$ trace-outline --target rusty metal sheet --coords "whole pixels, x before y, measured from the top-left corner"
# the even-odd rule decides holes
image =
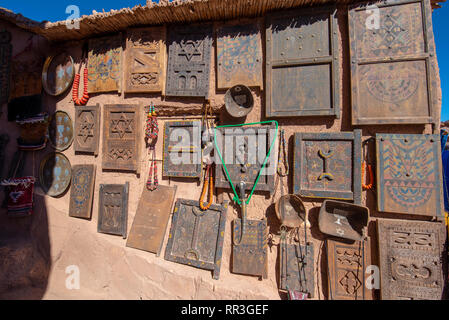
[[[87,219],[91,219],[92,211],[93,195],[95,183],[96,170],[96,166],[92,164],[87,165],[76,165],[72,167],[72,180],[70,197],[69,214],[70,217],[74,217]]]
[[[168,177],[178,177],[201,178],[202,167],[201,130],[201,121],[196,120],[194,121],[166,121],[164,128],[164,144],[163,148],[164,152],[163,167],[163,176]]]
[[[237,219],[233,221],[232,271],[233,273],[257,276],[267,279],[268,278],[267,269],[268,265],[267,252],[267,239],[268,233],[266,220],[246,220],[246,224],[244,227],[244,232],[242,240],[241,237],[241,219]],[[241,238],[241,242],[239,245],[238,242]]]
[[[170,234],[165,253],[166,260],[189,265],[199,268],[213,271],[213,279],[219,280],[220,270],[222,262],[222,252],[226,222],[227,204],[221,205],[212,205],[209,209],[204,211],[200,209],[199,202],[190,200],[178,199],[175,206]]]
[[[281,242],[280,247],[280,289],[284,291],[294,290],[300,292],[308,294],[308,298],[313,298],[315,290],[314,269],[314,249],[313,244],[308,245],[290,244]]]
[[[100,105],[98,104],[94,106],[75,106],[75,133],[74,144],[75,152],[80,153],[90,153],[96,156],[98,155],[99,144],[100,138]]]
[[[388,212],[435,216],[440,218],[444,217],[443,208],[442,171],[440,140],[439,135],[390,134],[376,134],[377,158],[377,188],[378,210],[382,212]]]
[[[247,190],[251,190],[253,187],[275,135],[274,126],[255,126],[244,128],[223,128],[217,129],[217,142],[231,179],[235,187],[243,180],[246,184]],[[274,177],[276,170],[275,152],[273,150],[267,163],[265,172],[261,176],[255,190],[273,193],[274,189]],[[216,165],[215,174],[216,179],[215,184],[217,188],[231,189],[231,185],[227,178],[224,168],[218,156]]]
[[[72,175],[70,162],[64,154],[57,152],[55,153],[51,153],[44,157],[40,165],[39,176],[40,184],[46,194],[53,197],[57,197],[61,195],[66,191],[70,184]]]
[[[307,116],[340,116],[340,78],[339,71],[341,60],[339,49],[338,29],[335,6],[306,9],[291,10],[272,14],[267,17],[266,42],[266,117]]]
[[[55,150],[59,151],[63,151],[69,148],[73,141],[73,133],[74,133],[72,120],[68,113],[64,111],[58,110],[53,115],[51,119],[50,124],[48,128],[49,135],[49,139],[50,143]]]
[[[218,89],[226,89],[241,84],[251,87],[263,87],[262,61],[263,62],[261,34],[261,22],[255,20],[244,24],[240,22],[217,27],[217,85]]]
[[[88,80],[88,92],[91,93],[110,92],[115,91],[121,92],[122,53],[122,37],[120,33],[119,35],[92,39],[89,40],[88,66],[88,71],[89,75]]]
[[[126,246],[154,253],[160,256],[168,222],[175,197],[177,187],[175,185],[174,187],[159,185],[157,189],[153,191],[150,191],[144,187],[127,242]]]
[[[381,300],[441,300],[444,284],[442,260],[446,238],[445,226],[441,223],[414,221],[378,219],[379,250],[381,275]]]
[[[406,1],[393,1],[389,0],[377,4],[379,19],[379,26],[374,21],[370,25],[366,5],[357,5],[350,7],[349,18],[351,65],[352,106],[352,125],[419,123],[430,123],[439,120],[437,94],[436,59],[432,27],[431,10],[429,1],[424,0]]]
[[[4,30],[0,32],[0,105],[8,102],[10,89],[10,79],[11,61],[12,53],[11,36],[10,32]]]
[[[354,132],[330,133],[295,133],[294,160],[294,174],[293,179],[294,189],[294,193],[309,198],[325,198],[347,200],[353,200],[357,204],[361,204],[361,130],[356,129]]]
[[[209,91],[210,66],[213,28],[211,24],[204,24],[200,25],[183,25],[171,26],[169,31],[168,46],[168,63],[166,89],[166,96],[183,96],[208,97]]]
[[[130,93],[139,92],[162,92],[165,82],[165,62],[166,58],[165,37],[166,31],[165,27],[152,27],[150,28],[129,29],[127,33],[127,38],[125,72],[125,92]]]
[[[128,203],[129,185],[128,181],[125,185],[111,184],[107,185],[103,184],[100,185],[99,198],[99,204],[98,225],[97,230],[99,233],[103,233],[115,235],[121,235],[125,240],[127,236]]]
[[[357,241],[351,244],[330,240],[326,240],[327,249],[329,290],[328,295],[328,300],[373,300],[373,290],[369,290],[365,284],[365,275],[366,269],[371,263],[370,243],[369,239],[366,241]]]
[[[143,109],[140,105],[104,105],[103,145],[103,160],[102,165],[104,170],[128,171],[133,172],[140,173],[140,164],[139,160],[140,152],[140,114]]]
[[[10,98],[11,99],[23,97],[27,96],[40,95],[42,92],[42,79],[41,74],[43,66],[43,62],[39,58],[35,58],[24,61],[20,60],[13,60],[11,64]]]

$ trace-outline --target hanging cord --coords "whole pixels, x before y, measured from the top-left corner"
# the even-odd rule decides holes
[[[362,166],[362,186],[363,190],[369,190],[374,191],[374,179],[372,161],[371,163],[370,158],[369,147],[368,149],[369,142],[374,141],[374,139],[373,138],[369,138],[363,142],[363,154],[364,152],[363,158],[364,160]],[[369,180],[367,181],[368,176]]]
[[[155,106],[151,103],[148,114],[145,134],[149,151],[151,158],[150,163],[149,174],[147,182],[147,189],[151,191],[156,190],[159,184],[158,183],[156,155],[156,149],[155,147],[158,139],[159,129],[155,110]]]
[[[210,164],[209,163],[206,167],[204,183],[202,193],[200,199],[200,208],[203,210],[207,210],[211,207],[213,200],[213,184],[212,165]],[[204,204],[204,200],[208,186],[209,186],[209,197],[208,202],[205,206]]]
[[[86,105],[89,99],[88,88],[88,78],[87,53],[87,49],[86,45],[83,49],[82,55],[80,63],[78,72],[75,76],[74,81],[72,93],[72,98],[75,104],[75,105],[79,106]],[[84,75],[84,82],[83,95],[81,99],[78,98],[79,91],[80,77],[81,70],[83,63],[85,64]]]
[[[203,187],[200,199],[200,208],[205,211],[209,209],[213,202],[213,192],[214,188],[213,177],[213,162],[209,155],[205,155],[202,159],[203,164],[205,164],[205,169],[203,182]],[[212,108],[210,104],[206,103],[204,112],[202,117],[203,127],[206,134],[205,149],[210,149],[208,148],[213,146],[211,139],[211,131],[214,125],[212,120]],[[208,197],[208,201],[205,205],[204,200],[209,186]]]

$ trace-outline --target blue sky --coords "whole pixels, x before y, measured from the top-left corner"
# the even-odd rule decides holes
[[[68,15],[65,11],[67,6],[75,4],[79,7],[82,15],[86,15],[91,14],[93,9],[100,12],[104,9],[106,11],[113,9],[120,9],[124,7],[131,7],[140,4],[145,4],[147,0],[63,0],[53,1],[31,0],[0,0],[0,7],[5,7],[15,12],[23,14],[26,17],[39,21],[45,20],[52,21],[57,21],[66,19]],[[442,89],[443,93],[442,121],[449,120],[449,3],[443,4],[443,9],[434,10],[433,17],[434,32],[439,63]]]

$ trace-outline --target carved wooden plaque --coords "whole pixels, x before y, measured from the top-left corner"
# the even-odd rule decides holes
[[[331,133],[295,133],[294,161],[294,193],[304,197],[313,198],[326,198],[352,200],[357,204],[361,204],[361,130],[356,130],[353,132]]]
[[[232,272],[238,274],[252,275],[261,277],[265,279],[268,277],[267,270],[268,265],[267,254],[267,238],[268,234],[267,229],[267,220],[247,220],[244,229],[243,237],[241,237],[241,219],[236,219],[233,223],[233,245],[232,268]]]
[[[125,240],[127,236],[128,201],[129,185],[128,182],[124,185],[118,185],[112,184],[108,185],[100,184],[99,200],[98,232],[115,235],[121,235]]]
[[[162,92],[165,82],[165,62],[166,58],[165,39],[165,27],[153,27],[149,28],[130,29],[127,33],[126,59],[125,70],[125,92]]]
[[[202,171],[202,161],[201,157],[202,153],[201,144],[201,121],[194,120],[196,121],[166,121],[164,129],[164,148],[163,171],[163,176],[170,177],[181,177],[200,178]]]
[[[140,136],[140,112],[144,109],[137,105],[104,105],[103,146],[103,170],[131,171],[140,174],[139,150]]]
[[[340,78],[339,71],[341,59],[338,48],[339,42],[337,20],[334,7],[311,8],[285,11],[269,15],[267,20],[266,41],[266,117],[308,116],[319,116],[332,115],[339,118],[340,112]]]
[[[356,241],[351,244],[331,240],[327,240],[328,282],[328,300],[373,300],[373,290],[369,290],[365,284],[365,272],[371,261],[370,241]]]
[[[224,206],[220,205],[212,205],[209,209],[204,211],[200,209],[199,202],[190,200],[178,199],[174,211],[172,224],[170,234],[165,253],[165,259],[171,261],[213,271],[213,279],[219,280],[220,270],[222,262],[222,251],[224,238],[227,208],[227,202]]]
[[[92,209],[93,195],[95,183],[96,170],[96,166],[92,164],[88,165],[76,165],[72,167],[72,180],[70,198],[69,216],[74,217],[87,219],[91,219]]]
[[[168,42],[169,53],[168,60],[166,91],[166,96],[184,96],[207,97],[209,90],[209,84],[211,55],[212,37],[213,29],[211,24],[205,24],[201,25],[179,25],[170,27]]]
[[[422,0],[414,1],[387,1],[376,4],[379,11],[379,25],[373,24],[371,28],[367,27],[367,9],[365,5],[352,7],[349,14],[352,100],[352,125],[416,123],[431,123],[439,119],[436,95],[438,86],[435,75],[436,61],[432,27],[430,1]]]
[[[217,30],[217,87],[220,89],[226,89],[241,84],[251,87],[263,86],[262,64],[263,60],[261,37],[261,26],[258,21],[254,21],[246,24],[231,24],[219,27]]]
[[[441,158],[440,139],[438,135],[386,134],[376,134],[377,150],[377,184],[378,210],[382,212],[388,212],[423,215],[443,217],[442,163]]]
[[[378,224],[380,265],[381,273],[381,299],[386,300],[440,300],[442,297],[444,282],[442,270],[442,258],[446,236],[445,226],[441,223],[413,221],[379,219]]]
[[[89,79],[88,88],[88,92],[91,93],[108,92],[117,91],[121,92],[122,50],[122,38],[120,33],[119,35],[94,39],[89,39],[88,67]]]
[[[149,191],[144,187],[130,233],[127,242],[127,247],[130,247],[155,253],[159,256],[161,252],[168,222],[171,212],[177,187],[175,185],[174,187],[159,185],[157,189],[153,191]]]
[[[100,135],[100,105],[98,104],[94,106],[75,106],[75,142],[74,141],[75,152],[85,153],[89,153],[94,154],[96,157],[98,154]]]
[[[16,98],[27,96],[37,95],[42,93],[42,79],[41,74],[44,62],[38,57],[34,57],[26,60],[13,60],[11,64],[10,98],[10,100]]]
[[[9,98],[10,80],[11,59],[12,53],[11,36],[10,32],[5,30],[0,32],[0,104],[7,103]]]
[[[315,269],[314,262],[314,255],[313,244],[308,245],[290,244],[281,242],[280,247],[280,289],[284,291],[294,290],[299,292],[308,294],[308,298],[313,298],[315,290],[314,269]]]

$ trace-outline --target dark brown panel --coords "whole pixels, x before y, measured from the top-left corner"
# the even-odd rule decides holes
[[[124,185],[100,185],[99,198],[98,232],[115,235],[120,235],[126,240],[127,234],[128,202],[129,184],[128,182]]]
[[[12,53],[11,36],[10,32],[6,31],[1,31],[0,34],[0,104],[7,103],[9,98],[10,82],[11,59]]]
[[[100,135],[100,105],[98,104],[95,106],[75,106],[76,113],[75,120],[75,140],[74,144],[75,152],[91,153],[97,156],[98,154]]]
[[[27,96],[31,96],[41,94],[42,90],[42,81],[41,74],[43,66],[43,61],[38,58],[31,60],[23,61],[17,60],[13,60],[11,64],[11,71],[10,94],[10,100],[16,98]]]
[[[76,165],[72,167],[72,180],[70,198],[69,216],[87,219],[91,219],[92,209],[93,194],[95,183],[96,170],[96,166],[92,164],[93,165]]]

